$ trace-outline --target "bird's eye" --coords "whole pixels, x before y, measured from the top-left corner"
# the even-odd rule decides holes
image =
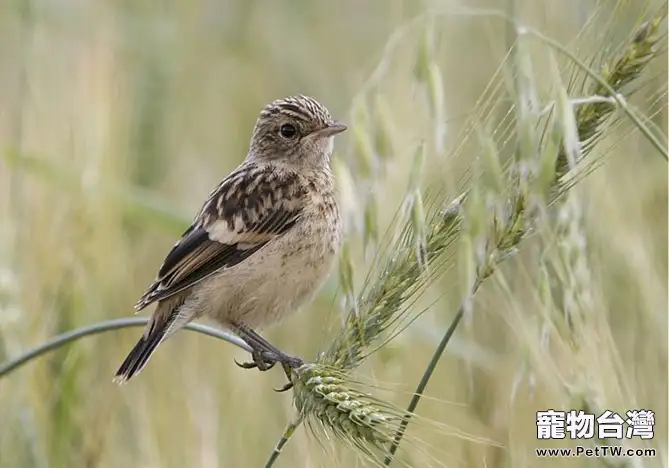
[[[297,130],[295,126],[291,124],[282,124],[279,130],[280,134],[283,138],[290,139],[294,138],[297,134]]]

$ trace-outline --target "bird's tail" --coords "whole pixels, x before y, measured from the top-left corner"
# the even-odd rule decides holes
[[[123,362],[116,373],[114,381],[120,384],[124,383],[142,370],[157,347],[161,343],[164,338],[165,330],[157,328],[150,331],[146,334],[142,336]]]
[[[147,363],[153,353],[160,343],[175,331],[174,322],[178,315],[177,311],[170,307],[171,310],[164,308],[167,304],[164,303],[159,305],[146,328],[144,333],[118,369],[114,378],[114,382],[121,384],[126,382],[141,371]]]

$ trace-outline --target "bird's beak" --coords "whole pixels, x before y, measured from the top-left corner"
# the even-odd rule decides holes
[[[327,127],[320,130],[314,132],[314,135],[320,137],[330,137],[343,132],[347,130],[347,126],[341,122],[331,122]]]

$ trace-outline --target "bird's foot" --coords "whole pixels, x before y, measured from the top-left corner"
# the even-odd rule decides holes
[[[292,370],[298,368],[305,363],[302,359],[280,352],[271,351],[273,352],[252,352],[252,362],[244,362],[242,363],[235,361],[238,366],[245,369],[249,369],[258,368],[259,371],[266,371],[274,367],[277,362],[281,363],[283,369],[288,381],[285,385],[278,389],[273,389],[278,392],[285,392],[293,388],[292,375]]]
[[[305,363],[302,359],[289,355],[281,351],[249,327],[242,324],[233,324],[235,330],[240,337],[248,344],[252,351],[253,362],[240,363],[235,361],[238,366],[247,369],[257,368],[261,371],[265,371],[271,369],[277,362],[281,364],[287,377],[289,382],[281,388],[275,390],[279,392],[285,392],[293,387],[292,377],[294,369],[298,368]]]
[[[253,362],[243,362],[241,363],[235,360],[235,363],[240,367],[245,369],[249,369],[258,368],[259,371],[266,371],[272,369],[278,360],[269,357],[266,353],[258,351],[253,351],[251,354]]]
[[[304,362],[303,360],[289,356],[290,359],[288,359],[281,361],[282,367],[287,378],[288,382],[283,386],[279,388],[275,388],[274,391],[280,393],[288,391],[294,387],[293,376],[293,370],[300,367]]]
[[[283,354],[283,358],[284,359],[280,360],[283,369],[288,381],[284,386],[278,389],[274,389],[275,391],[280,393],[288,391],[294,387],[293,376],[293,370],[301,367],[305,362],[300,358],[295,357]]]

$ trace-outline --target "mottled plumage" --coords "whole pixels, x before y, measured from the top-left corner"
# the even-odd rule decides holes
[[[310,97],[296,96],[272,102],[261,111],[252,136],[249,152],[243,163],[214,189],[192,223],[166,257],[154,282],[135,305],[138,311],[157,301],[157,306],[143,335],[117,372],[116,379],[121,382],[129,379],[141,370],[156,347],[166,338],[192,320],[205,316],[240,335],[253,349],[254,365],[264,370],[278,361],[285,365],[291,358],[273,347],[255,332],[257,328],[275,323],[309,299],[327,277],[341,241],[341,222],[330,165],[333,136],[345,130],[345,126],[332,120],[326,108]]]

